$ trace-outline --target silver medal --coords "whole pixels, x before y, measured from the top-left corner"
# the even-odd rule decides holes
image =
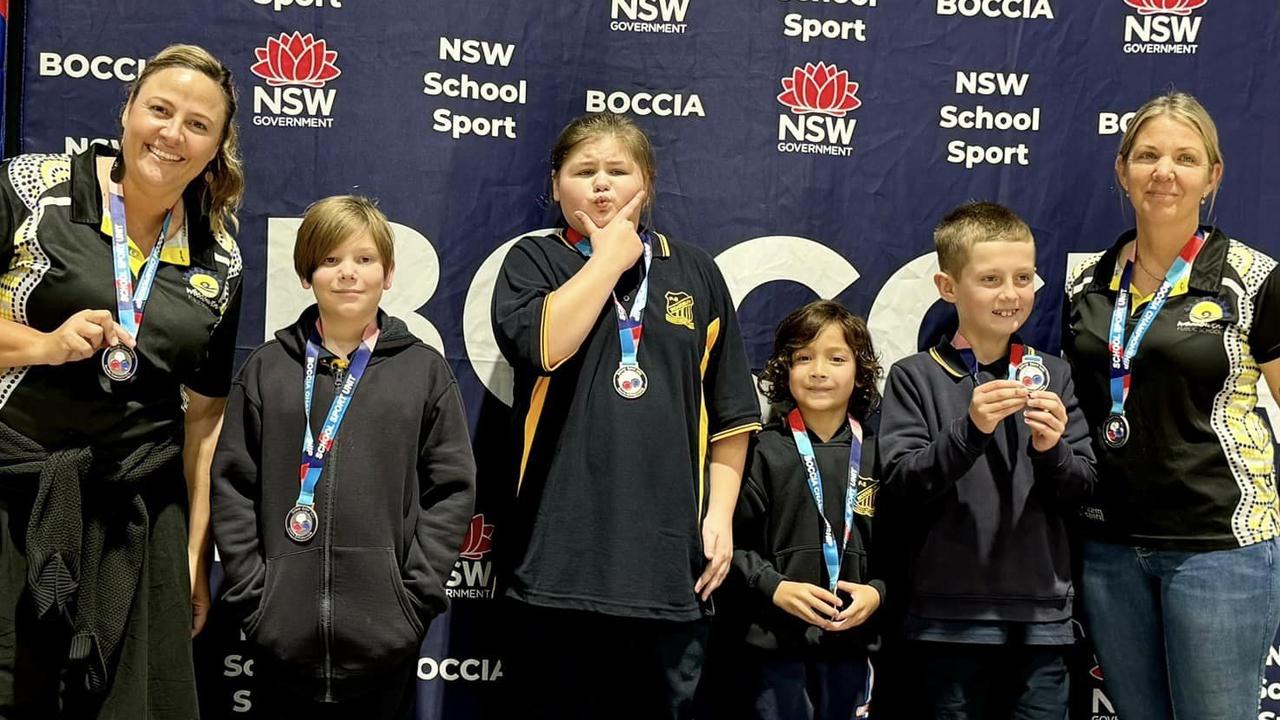
[[[621,364],[614,375],[614,386],[619,395],[628,399],[636,399],[643,395],[647,388],[647,377],[642,369],[637,365]]]

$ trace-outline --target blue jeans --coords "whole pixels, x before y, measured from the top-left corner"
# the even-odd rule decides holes
[[[1072,646],[1007,644],[993,645],[924,641],[912,641],[908,651],[913,658],[913,674],[918,679],[920,691],[910,716],[911,720],[1066,720],[1068,711],[1069,682],[1066,654]]]
[[[866,706],[871,698],[874,674],[870,661],[851,648],[848,659],[805,659],[784,657],[775,652],[764,652],[749,648],[743,650],[743,667],[740,679],[742,690],[751,696],[752,709],[742,714],[755,720],[848,720],[868,717]]]
[[[1257,720],[1260,686],[1265,660],[1280,623],[1280,538],[1242,548],[1207,552],[1162,551],[1094,541],[1084,542],[1082,593],[1090,637],[1102,670],[1106,692],[1122,720]]]

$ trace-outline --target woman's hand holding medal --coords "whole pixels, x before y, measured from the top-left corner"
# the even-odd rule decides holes
[[[44,333],[35,354],[37,360],[31,364],[57,365],[89,358],[99,350],[121,344],[130,348],[135,346],[134,338],[116,322],[111,312],[107,310],[82,310],[69,317],[62,325],[52,332]]]

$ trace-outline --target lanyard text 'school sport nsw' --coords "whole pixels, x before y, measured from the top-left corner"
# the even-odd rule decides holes
[[[638,352],[643,330],[643,316],[647,298],[652,257],[652,241],[648,232],[641,232],[640,237],[644,247],[644,275],[629,314],[613,292],[611,296],[615,307],[621,348],[621,360],[613,378],[615,389],[620,396],[627,399],[639,398],[647,391],[648,379],[638,362]],[[591,241],[570,227],[566,233],[570,241],[583,256],[590,257],[592,253]]]
[[[1114,448],[1124,447],[1130,438],[1130,427],[1124,408],[1131,385],[1131,372],[1132,362],[1143,339],[1175,287],[1189,274],[1192,263],[1206,242],[1206,234],[1201,229],[1186,242],[1154,295],[1145,307],[1132,333],[1126,343],[1125,330],[1130,314],[1131,294],[1129,289],[1136,260],[1136,240],[1133,249],[1126,259],[1115,301],[1108,334],[1108,347],[1110,358],[1110,392],[1112,403],[1109,415],[1103,424],[1102,438],[1107,446]]]
[[[858,477],[861,461],[863,433],[860,424],[851,415],[848,419],[851,431],[850,451],[848,465],[848,476],[843,507],[844,529],[842,541],[837,547],[833,529],[825,513],[822,482],[815,453],[807,432],[801,412],[798,408],[792,410],[786,418],[806,472],[809,488],[823,523],[823,554],[828,576],[828,585],[832,593],[836,592],[842,558],[852,531],[854,509],[858,492]]]
[[[320,349],[322,342],[317,322],[317,331],[313,332],[306,345],[304,384],[305,429],[300,470],[300,490],[295,506],[290,510],[286,519],[286,532],[296,542],[306,542],[314,536],[318,528],[318,516],[314,509],[314,494],[328,454],[332,447],[356,389],[366,370],[379,334],[376,324],[371,325],[365,332],[361,343],[352,356],[346,379],[337,390],[321,430],[318,442],[314,441],[311,429],[311,408]]]
[[[1010,343],[1008,379],[1020,383],[1027,391],[1036,391],[1048,389],[1050,382],[1049,373],[1041,357],[1037,355],[1034,348],[1017,343]],[[952,344],[961,355],[971,376],[977,379],[978,363],[971,345],[963,335],[957,332],[952,340]]]
[[[147,260],[140,273],[135,291],[129,259],[129,248],[123,192],[119,184],[113,181],[109,185],[108,207],[112,225],[112,257],[118,321],[122,328],[137,340],[145,309],[160,263],[160,258],[173,214],[172,208],[166,213],[157,239]],[[137,351],[120,342],[104,350],[101,360],[102,368],[109,380],[119,382],[129,380],[137,372],[138,360]]]

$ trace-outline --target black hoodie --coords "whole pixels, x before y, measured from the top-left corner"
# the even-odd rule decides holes
[[[849,647],[874,650],[877,640],[874,616],[862,625],[835,634],[808,624],[773,605],[772,598],[780,582],[787,580],[827,587],[826,570],[822,547],[822,521],[810,490],[806,472],[783,412],[753,439],[749,461],[735,512],[734,529],[735,550],[729,587],[735,601],[723,603],[726,621],[748,644],[761,649],[814,652],[821,648],[841,649],[847,658]],[[884,602],[886,587],[869,562],[877,482],[867,477],[875,464],[875,440],[871,425],[865,422],[860,474],[862,495],[854,516],[854,526],[841,560],[839,579],[876,588]],[[825,514],[837,539],[843,537],[851,432],[847,423],[826,442],[809,432],[823,485]]]
[[[368,367],[353,396],[314,494],[319,530],[308,542],[294,542],[285,531],[286,516],[297,500],[304,424],[303,379],[306,343],[319,313],[314,305],[250,356],[231,389],[212,471],[212,523],[226,576],[221,599],[245,618],[244,633],[260,650],[259,667],[316,701],[342,701],[377,685],[379,673],[411,666],[432,618],[448,609],[444,585],[473,512],[475,472],[466,419],[455,380],[443,357],[411,334],[403,322],[378,311],[380,334]],[[343,372],[329,363],[334,356],[322,348],[311,410],[312,433],[317,438]]]

